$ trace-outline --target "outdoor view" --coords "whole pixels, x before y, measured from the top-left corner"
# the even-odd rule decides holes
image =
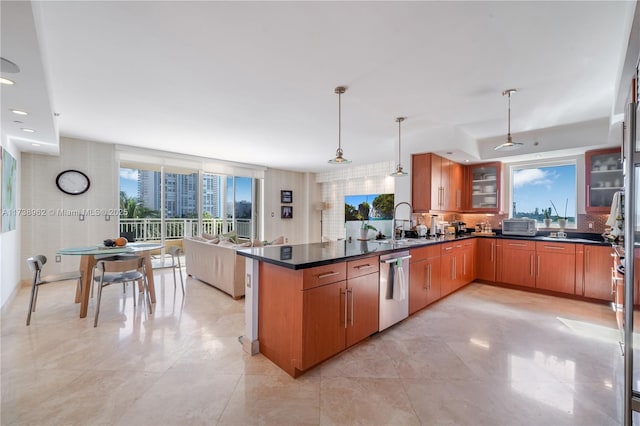
[[[224,233],[234,230],[242,237],[251,238],[252,206],[251,202],[252,186],[252,178],[205,174],[199,182],[198,173],[185,174],[173,173],[164,173],[164,219],[165,238],[169,239],[197,235],[199,231],[214,234]],[[120,231],[130,240],[160,239],[162,232],[161,209],[162,197],[161,190],[162,175],[160,171],[128,168],[120,168]],[[202,229],[198,230],[198,200],[200,200],[202,221]]]
[[[513,170],[512,180],[513,184],[512,201],[512,218],[525,217],[532,218],[539,222],[543,222],[545,218],[556,221],[560,218],[567,218],[567,223],[575,224],[576,214],[576,167],[574,163],[569,165],[550,166],[530,168],[518,168]]]

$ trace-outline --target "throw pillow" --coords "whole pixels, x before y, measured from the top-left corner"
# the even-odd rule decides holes
[[[251,242],[245,242],[240,244],[239,243],[239,247],[252,247]]]
[[[214,239],[206,240],[206,241],[211,244],[217,244],[221,241],[220,240],[219,238],[212,238]]]
[[[202,233],[202,238],[209,240],[213,240],[213,239],[217,238],[217,236],[212,234],[204,233]]]
[[[221,235],[221,239],[230,241],[234,243],[237,243],[237,233],[236,231],[232,231]]]
[[[262,247],[264,245],[262,241],[260,240],[254,240],[252,244],[252,247]]]
[[[236,244],[228,240],[223,240],[219,242],[218,245],[223,247],[234,248],[236,247]]]

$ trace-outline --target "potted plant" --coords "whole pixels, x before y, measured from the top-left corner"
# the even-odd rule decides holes
[[[550,207],[546,209],[543,209],[544,219],[544,224],[546,228],[549,228],[551,225],[551,207]]]
[[[566,215],[567,213],[568,199],[566,199],[565,206],[564,216],[560,216],[556,207],[552,200],[551,203],[556,213],[557,218],[558,220],[558,224],[561,229],[565,228],[566,224],[567,217]]]
[[[360,231],[360,240],[365,241],[369,239],[368,234],[370,230],[376,231],[377,229],[368,223],[369,214],[370,212],[370,207],[366,201],[358,205],[358,209],[359,215],[362,221]]]

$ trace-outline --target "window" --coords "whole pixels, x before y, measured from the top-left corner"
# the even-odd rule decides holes
[[[552,227],[558,226],[558,218],[566,217],[567,227],[576,227],[577,196],[576,175],[576,160],[557,163],[533,163],[525,165],[511,165],[511,200],[510,217],[516,218],[525,217],[536,219],[539,224],[543,226],[545,217],[549,216],[552,220]]]

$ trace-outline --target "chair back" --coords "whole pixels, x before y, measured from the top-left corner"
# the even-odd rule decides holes
[[[96,266],[101,272],[112,273],[117,273],[144,269],[144,258],[136,256],[115,256],[112,258],[98,261]]]

